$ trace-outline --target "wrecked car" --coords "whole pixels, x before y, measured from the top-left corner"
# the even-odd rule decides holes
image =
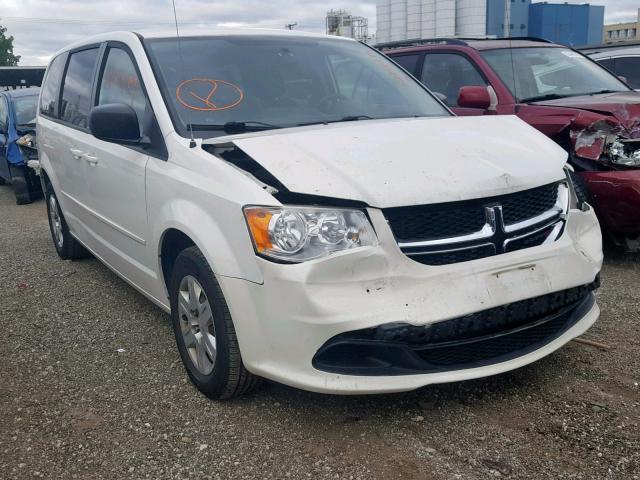
[[[170,315],[179,353],[191,381],[209,398],[227,398],[253,390],[265,378],[312,391],[345,394],[406,391],[429,384],[462,380],[497,374],[537,361],[586,331],[599,317],[595,296],[602,262],[601,233],[592,207],[578,199],[565,167],[567,153],[517,117],[457,118],[422,85],[380,52],[350,39],[292,32],[238,30],[196,31],[181,34],[106,33],[72,45],[55,55],[46,73],[38,117],[42,177],[53,244],[61,259],[77,259],[90,252]],[[116,335],[128,335],[130,318]]]
[[[554,140],[569,152],[571,164],[577,174],[576,183],[586,185],[585,198],[594,204],[604,230],[613,241],[629,250],[640,250],[640,92],[635,92],[624,81],[579,52],[563,46],[536,39],[465,40],[459,39],[429,39],[421,41],[398,42],[378,46],[422,82],[437,95],[458,115],[484,115],[499,114],[516,115]]]
[[[14,90],[0,91],[0,185],[8,182],[12,184],[17,204],[26,204],[41,196],[40,182],[32,169],[28,168],[28,161],[38,159],[38,153],[36,145],[36,114],[39,92],[39,88],[27,88]]]

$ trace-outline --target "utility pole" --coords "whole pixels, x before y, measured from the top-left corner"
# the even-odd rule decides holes
[[[293,30],[297,25],[297,22],[293,23],[290,23],[285,25],[285,28],[289,30]]]

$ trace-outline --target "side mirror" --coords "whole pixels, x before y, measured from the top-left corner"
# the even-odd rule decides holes
[[[487,87],[481,86],[465,86],[460,88],[457,102],[459,107],[480,109],[487,110],[491,105],[491,98]]]
[[[92,135],[99,139],[109,142],[127,145],[140,145],[144,143],[141,137],[139,123],[136,113],[131,106],[124,104],[105,104],[93,108],[90,113],[89,120],[89,128]]]
[[[617,75],[619,76],[617,77],[625,83],[628,83],[628,81],[627,77],[621,75]]]

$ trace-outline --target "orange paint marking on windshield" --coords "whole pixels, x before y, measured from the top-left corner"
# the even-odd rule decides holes
[[[190,109],[198,111],[218,111],[230,109],[239,105],[244,100],[244,92],[240,87],[234,84],[223,80],[200,78],[195,78],[182,81],[176,89],[176,97],[183,106]]]

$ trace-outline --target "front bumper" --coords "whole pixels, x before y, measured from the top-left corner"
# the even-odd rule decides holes
[[[604,229],[613,233],[626,234],[640,234],[640,170],[624,170],[626,171],[588,172],[583,172],[582,176],[586,183],[589,191],[593,197],[595,206]]]
[[[318,392],[351,394],[407,391],[429,384],[456,381],[492,375],[523,366],[547,355],[586,331],[598,318],[599,310],[595,302],[584,309],[570,327],[554,338],[514,358],[499,358],[476,367],[421,373],[393,375],[352,375],[318,370],[313,365],[313,358],[323,345],[339,334],[395,323],[427,325],[464,316],[476,312],[588,284],[594,281],[602,265],[601,233],[593,211],[570,211],[564,235],[554,243],[469,262],[443,266],[426,266],[412,260],[400,251],[379,210],[372,209],[368,211],[379,236],[380,246],[332,255],[328,258],[294,265],[280,265],[257,258],[265,279],[262,285],[225,276],[219,279],[233,318],[245,366],[254,373],[291,386]]]

